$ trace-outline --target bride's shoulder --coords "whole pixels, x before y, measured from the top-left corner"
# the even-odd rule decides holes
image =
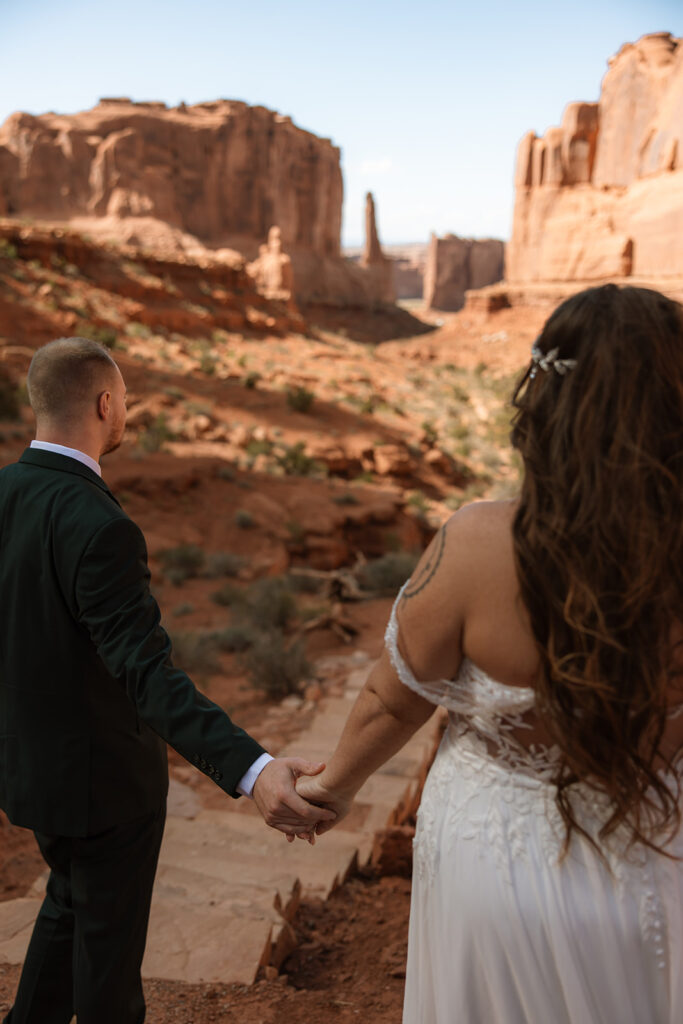
[[[448,519],[444,526],[451,534],[457,534],[464,540],[475,541],[479,539],[490,541],[494,536],[499,536],[502,541],[510,537],[514,517],[518,504],[517,499],[496,501],[479,501],[463,506]]]

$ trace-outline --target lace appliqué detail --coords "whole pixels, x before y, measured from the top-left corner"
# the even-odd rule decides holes
[[[532,728],[525,716],[534,709],[535,697],[533,689],[507,686],[495,681],[465,657],[456,680],[418,681],[398,650],[398,625],[396,613],[402,590],[394,605],[384,639],[393,666],[402,683],[426,699],[449,710],[449,725],[425,784],[414,841],[415,868],[421,880],[432,885],[438,872],[440,851],[452,849],[456,842],[473,839],[494,859],[502,877],[511,885],[515,864],[528,862],[531,834],[535,834],[545,863],[560,863],[566,830],[556,803],[552,777],[560,751],[554,746],[523,746],[516,737],[520,730]],[[659,968],[666,968],[665,916],[655,879],[652,854],[641,847],[628,848],[627,830],[617,830],[602,847],[619,893],[639,892],[639,916],[642,936],[654,950]],[[610,810],[606,796],[582,782],[571,789],[574,811],[589,835],[596,837]]]

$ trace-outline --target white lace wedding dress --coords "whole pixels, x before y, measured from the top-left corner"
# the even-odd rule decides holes
[[[413,883],[403,1024],[683,1024],[683,864],[638,846],[626,854],[624,835],[615,835],[608,845],[606,865],[584,838],[574,837],[567,857],[560,861],[564,831],[549,779],[554,750],[524,747],[517,741],[535,701],[532,689],[501,685],[465,659],[455,681],[418,682],[399,653],[395,605],[387,630],[385,643],[402,683],[449,712],[449,724],[425,785],[415,836]],[[605,814],[605,801],[585,784],[577,787],[574,803],[583,826],[596,835]],[[683,857],[683,838],[680,833],[669,852]]]

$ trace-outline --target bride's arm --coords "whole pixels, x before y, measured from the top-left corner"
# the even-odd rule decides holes
[[[433,713],[435,706],[403,685],[397,678],[385,649],[352,708],[335,751],[323,773],[317,777],[301,777],[296,784],[297,792],[311,802],[330,806],[337,814],[336,823],[347,813],[355,794],[369,776],[404,745],[410,737]],[[320,826],[316,833],[321,834],[328,828]]]
[[[386,647],[353,706],[336,749],[325,770],[319,776],[298,779],[297,790],[308,801],[329,805],[338,814],[335,823],[346,814],[355,795],[367,778],[403,746],[413,733],[425,723],[434,710],[435,704],[401,681]],[[461,639],[464,611],[464,595],[467,591],[468,549],[462,542],[461,514],[456,514],[437,534],[425,552],[402,595],[397,608],[399,653],[416,679],[450,679],[457,673],[461,659]],[[320,824],[318,835],[332,826]]]

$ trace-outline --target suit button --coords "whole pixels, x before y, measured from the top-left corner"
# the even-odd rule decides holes
[[[216,782],[220,782],[222,778],[222,774],[219,770],[215,770],[214,777]]]

